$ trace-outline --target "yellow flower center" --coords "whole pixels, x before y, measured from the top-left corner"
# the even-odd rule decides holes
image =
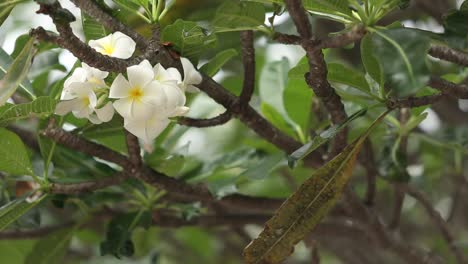
[[[109,55],[113,54],[115,49],[114,48],[112,45],[104,45],[103,48],[104,48],[104,52],[102,52],[106,55]]]
[[[141,88],[139,87],[134,87],[129,93],[129,97],[134,100],[140,101],[143,96],[143,92]]]
[[[86,97],[82,98],[83,103],[85,106],[89,106],[90,105],[90,101],[89,97]]]

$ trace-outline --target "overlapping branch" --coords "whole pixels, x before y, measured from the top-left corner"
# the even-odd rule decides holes
[[[315,94],[319,97],[331,116],[331,119],[334,124],[338,124],[344,121],[347,117],[341,98],[331,86],[327,78],[327,67],[322,50],[319,47],[321,42],[313,38],[311,27],[307,14],[300,0],[287,0],[285,3],[291,17],[295,24],[300,36],[302,39],[301,44],[305,51],[308,59],[310,70],[305,77],[308,84],[313,90]],[[345,147],[347,140],[347,129],[343,129],[335,138],[331,157],[337,154]]]

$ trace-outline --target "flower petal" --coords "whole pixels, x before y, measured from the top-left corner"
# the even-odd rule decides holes
[[[119,74],[114,80],[110,88],[110,91],[109,98],[124,98],[129,96],[129,92],[131,89],[130,83],[125,79],[122,74]]]
[[[127,73],[129,82],[132,87],[138,87],[142,88],[152,81],[154,77],[154,73],[151,65],[148,60],[144,60],[138,65],[134,65],[127,68]]]
[[[135,50],[136,45],[135,41],[126,35],[118,31],[113,33],[113,42],[114,52],[110,55],[113,57],[124,59],[126,59],[130,58],[133,54]]]
[[[149,121],[144,122],[137,120],[129,119],[125,119],[124,126],[129,132],[141,139],[146,143],[150,143],[170,124],[170,120],[166,118],[160,118],[153,116]]]
[[[102,71],[96,68],[92,67],[91,67],[85,63],[82,63],[82,67],[86,73],[86,76],[88,80],[92,78],[94,78],[102,80],[106,78],[107,77],[109,73],[105,71]]]
[[[175,68],[172,67],[165,70],[171,75],[171,79],[176,80],[177,80],[178,83],[182,82],[182,78],[180,72]]]
[[[114,102],[113,105],[115,109],[119,114],[125,118],[138,119],[147,119],[153,114],[154,110],[152,105],[142,101],[138,102],[130,98],[123,98]]]
[[[63,116],[70,112],[74,109],[77,102],[76,103],[76,99],[74,99],[72,100],[62,101],[57,104],[55,110],[55,114]]]
[[[187,85],[200,84],[202,80],[202,76],[201,75],[195,68],[191,62],[187,59],[182,57],[181,60],[182,65],[184,70],[184,83]]]
[[[186,114],[190,109],[189,107],[181,106],[183,107],[178,107],[175,109],[170,117],[182,116]]]
[[[93,113],[94,114],[90,114],[88,117],[88,119],[91,123],[96,124],[101,124],[102,122],[98,117],[97,115]]]
[[[103,122],[107,122],[111,120],[114,114],[114,109],[111,102],[108,102],[104,107],[95,110],[96,113],[98,118]]]

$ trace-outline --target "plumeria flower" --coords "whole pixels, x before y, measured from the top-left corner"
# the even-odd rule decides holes
[[[179,80],[177,78],[171,71],[172,70],[178,71],[174,68],[170,68],[166,70],[162,65],[158,63],[153,69],[154,71],[154,78],[157,84],[160,86],[164,93],[166,98],[165,107],[165,114],[170,117],[180,116],[188,112],[189,108],[184,106],[186,102],[186,98],[184,93],[178,85]]]
[[[107,87],[104,80],[108,76],[108,72],[102,71],[98,69],[89,66],[83,62],[81,67],[75,69],[73,73],[70,77],[66,79],[64,83],[64,87],[65,93],[62,93],[63,99],[67,100],[67,89],[71,84],[76,82],[81,83],[87,82],[92,84],[97,87]]]
[[[74,82],[69,85],[66,97],[67,100],[59,102],[56,107],[55,113],[59,115],[64,115],[71,112],[78,118],[88,118],[95,110],[97,103],[97,98],[92,85],[88,83],[82,83]]]
[[[180,84],[183,90],[189,92],[199,92],[199,89],[194,85],[200,84],[202,81],[202,75],[197,71],[193,65],[187,58],[181,57],[181,63],[183,67],[184,73],[184,79]]]
[[[164,112],[166,99],[165,93],[162,89],[162,87],[155,82],[153,69],[150,63],[146,59],[138,65],[131,66],[127,68],[128,81],[120,73],[116,78],[112,84],[110,90],[109,98],[114,98],[119,99],[113,104],[116,111],[125,118],[142,120],[143,119],[147,119],[155,112]]]
[[[89,40],[89,46],[90,46],[100,53],[108,56],[117,58],[126,59],[130,58],[135,50],[136,45],[135,41],[126,35],[118,31],[103,38],[96,40]]]
[[[150,144],[156,137],[160,135],[163,130],[169,125],[170,121],[167,117],[163,116],[154,115],[147,120],[124,119],[124,125],[125,129],[134,135],[143,140],[145,144]]]
[[[105,122],[109,122],[112,118],[115,112],[113,107],[112,102],[108,102],[107,104],[102,107],[98,109],[96,108],[94,113],[90,114],[90,116],[88,118],[91,122],[95,124],[99,124]]]

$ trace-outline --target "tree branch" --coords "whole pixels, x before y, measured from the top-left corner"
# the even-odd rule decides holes
[[[389,98],[386,103],[388,108],[390,109],[403,108],[411,108],[423,106],[427,105],[431,105],[435,103],[448,97],[448,95],[443,93],[432,95],[417,97],[410,97],[401,99],[395,98]]]
[[[285,3],[290,15],[293,20],[300,35],[303,40],[301,43],[307,54],[310,71],[305,77],[308,84],[313,90],[315,94],[319,97],[324,104],[330,114],[333,123],[338,124],[344,121],[347,117],[341,98],[331,86],[327,78],[327,67],[322,50],[320,48],[320,42],[312,38],[313,37],[310,22],[309,24],[308,16],[300,0],[286,0]],[[347,140],[347,129],[343,129],[335,138],[331,157],[337,154],[345,147]]]
[[[463,66],[468,67],[468,54],[462,51],[457,50],[444,46],[440,46],[435,45],[431,46],[428,53],[433,57],[458,64]]]
[[[80,183],[68,184],[61,184],[55,183],[51,184],[49,192],[53,193],[60,194],[78,194],[95,191],[101,189],[112,186],[117,185],[123,182],[129,178],[129,174],[122,172],[110,177],[101,179],[94,181]]]
[[[103,25],[107,28],[113,31],[119,31],[127,35],[133,39],[136,43],[138,48],[142,51],[146,51],[148,44],[146,40],[143,36],[139,34],[110,15],[104,12],[94,1],[84,0],[71,0],[74,4],[90,16],[96,19]]]
[[[456,258],[458,263],[462,264],[467,263],[464,255],[460,248],[459,249],[455,243],[455,239],[448,226],[448,225],[437,210],[435,210],[428,198],[421,192],[412,186],[405,184],[397,184],[398,188],[409,195],[415,199],[423,206],[432,222],[436,225],[443,237],[446,241],[449,247],[453,254]]]
[[[456,84],[438,77],[432,76],[429,82],[429,86],[438,90],[444,93],[460,99],[468,99],[468,86],[464,84]]]
[[[242,91],[239,98],[241,106],[242,107],[249,104],[249,102],[254,91],[255,83],[255,50],[253,45],[254,39],[254,34],[252,30],[242,31],[240,35],[242,50],[242,59],[244,67],[244,73],[243,86]]]
[[[199,119],[187,117],[181,117],[177,120],[178,124],[188,126],[201,128],[205,127],[209,127],[221,125],[226,123],[231,120],[232,116],[232,114],[230,111],[226,111],[213,118],[203,119]]]

